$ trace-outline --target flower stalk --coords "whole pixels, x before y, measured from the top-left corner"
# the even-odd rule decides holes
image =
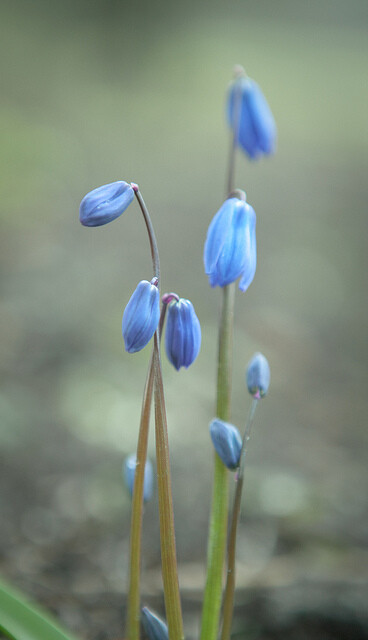
[[[228,542],[227,571],[227,579],[224,593],[223,614],[221,640],[230,640],[231,627],[233,614],[235,585],[235,571],[236,549],[237,529],[239,520],[242,494],[244,476],[244,472],[246,448],[250,435],[255,413],[259,399],[258,397],[254,397],[251,406],[244,433],[238,473],[234,498]]]
[[[207,576],[204,596],[201,633],[200,640],[216,640],[218,631],[221,605],[223,573],[226,551],[228,512],[228,499],[229,471],[215,452],[214,474],[207,558]],[[235,291],[235,285],[233,283],[223,288],[223,303],[219,339],[217,385],[217,399],[216,414],[220,419],[229,422],[231,413],[231,385],[233,338],[233,322]]]
[[[170,640],[183,640],[184,636],[177,569],[173,508],[172,501],[170,464],[166,414],[159,346],[158,331],[154,338],[154,384],[156,455],[159,508],[161,555],[162,569],[166,615]]]
[[[223,574],[226,552],[228,514],[229,472],[215,452],[213,485],[207,556],[207,572],[202,614],[202,620],[200,640],[216,640],[218,634],[221,606]],[[219,332],[217,382],[216,416],[229,423],[231,415],[231,391],[233,340],[233,326],[235,295],[235,283],[223,287],[222,309]],[[234,191],[235,161],[241,110],[241,90],[236,93],[235,107],[234,126],[231,138],[226,190],[227,196]],[[235,74],[240,73],[240,69],[235,68]]]
[[[141,416],[136,458],[136,467],[132,500],[132,507],[130,537],[130,551],[129,584],[127,603],[127,637],[131,640],[139,640],[140,636],[140,585],[141,563],[141,546],[143,511],[144,485],[144,475],[147,456],[147,451],[150,416],[152,402],[154,374],[153,361],[153,354],[152,354],[149,367],[143,396]]]

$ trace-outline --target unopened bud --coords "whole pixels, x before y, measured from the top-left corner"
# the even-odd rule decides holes
[[[246,372],[246,380],[249,393],[256,398],[262,398],[267,394],[270,382],[270,369],[268,361],[263,354],[256,352],[248,364]]]
[[[97,188],[88,193],[81,202],[80,207],[80,222],[85,226],[92,227],[104,225],[112,221],[121,215],[133,200],[134,196],[134,192],[130,184],[123,181],[117,181]]]
[[[142,614],[141,618],[144,629],[149,639],[150,640],[169,640],[168,629],[166,624],[157,615],[153,613],[145,606],[142,610]]]
[[[125,460],[123,469],[125,482],[131,497],[133,494],[135,475],[137,463],[136,462],[136,455],[131,453]],[[151,461],[147,458],[145,465],[144,477],[143,492],[143,498],[145,502],[149,501],[151,499],[153,491],[153,469]]]
[[[231,424],[223,421],[216,417],[210,424],[209,428],[212,441],[217,454],[218,454],[224,465],[231,470],[235,470],[239,465],[242,446],[242,438],[237,428]]]

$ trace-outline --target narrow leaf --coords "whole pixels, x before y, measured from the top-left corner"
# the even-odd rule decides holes
[[[36,606],[28,602],[25,597],[7,585],[0,581],[0,631],[12,640],[76,640],[76,638],[69,633],[63,631],[51,617]]]

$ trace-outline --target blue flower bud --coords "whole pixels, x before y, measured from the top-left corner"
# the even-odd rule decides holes
[[[248,287],[254,278],[256,267],[256,215],[252,207],[244,201],[235,197],[227,199],[211,221],[208,231],[204,249],[204,261],[205,271],[209,278],[209,282],[212,287],[217,286],[223,287],[240,278],[239,288],[244,292]]]
[[[247,77],[241,77],[236,80],[230,88],[228,97],[227,110],[227,116],[230,127],[234,129],[236,125],[236,105],[238,93],[240,91],[240,117],[237,142],[252,160],[263,154],[271,154],[275,149],[277,132],[275,122],[269,106],[260,88],[254,81]]]
[[[182,298],[175,300],[170,303],[167,310],[167,321],[165,339],[166,354],[169,360],[178,371],[183,366],[187,368],[193,363],[199,353],[201,342],[201,329],[200,324],[192,303],[188,300]]]
[[[252,358],[248,364],[246,374],[246,380],[249,393],[256,398],[263,398],[267,393],[270,382],[270,368],[267,359],[260,353],[256,353]]]
[[[168,630],[167,626],[157,615],[153,613],[145,606],[142,610],[142,621],[144,629],[149,639],[150,640],[169,640]]]
[[[112,221],[121,215],[133,200],[134,196],[134,191],[130,184],[123,181],[117,181],[97,188],[88,193],[81,202],[80,207],[80,221],[84,226],[91,227],[100,226]]]
[[[131,454],[125,459],[123,468],[124,474],[125,483],[132,498],[133,493],[136,465],[136,454]],[[148,459],[146,459],[144,475],[143,492],[143,496],[145,503],[151,499],[153,491],[153,469],[151,461]]]
[[[122,332],[125,344],[125,348],[130,354],[141,350],[149,342],[157,328],[159,321],[160,314],[159,301],[159,291],[153,282],[143,280],[138,285],[130,299],[124,311],[122,322]]]
[[[235,470],[239,465],[242,446],[242,439],[237,428],[231,424],[223,421],[216,417],[210,424],[209,428],[213,444],[216,451],[225,466],[231,470]]]

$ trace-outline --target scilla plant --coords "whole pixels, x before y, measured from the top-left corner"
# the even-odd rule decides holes
[[[173,292],[162,294],[159,253],[152,221],[138,185],[123,181],[117,181],[94,189],[84,197],[80,205],[80,222],[87,227],[101,226],[114,221],[136,200],[146,225],[152,261],[152,272],[139,282],[126,304],[122,319],[122,333],[126,352],[135,353],[153,343],[143,395],[137,450],[126,459],[123,469],[126,483],[132,499],[128,589],[125,640],[140,640],[142,630],[149,640],[184,640],[184,633],[177,567],[168,434],[161,360],[161,338],[165,330],[165,350],[167,358],[176,370],[190,367],[198,355],[201,343],[201,327],[192,303]],[[258,85],[246,75],[242,67],[236,67],[234,80],[227,95],[227,116],[231,137],[226,198],[210,224],[204,246],[204,267],[211,287],[219,287],[222,291],[222,310],[220,318],[215,417],[211,420],[209,430],[214,449],[214,472],[207,559],[207,574],[203,601],[200,640],[230,640],[234,601],[236,541],[244,474],[245,455],[257,404],[267,393],[270,380],[269,366],[265,357],[257,352],[249,363],[246,372],[246,383],[252,399],[243,434],[231,423],[231,388],[233,323],[236,281],[241,292],[245,292],[253,281],[256,269],[256,215],[244,192],[234,186],[235,160],[238,149],[252,159],[273,153],[276,140],[276,128],[272,114]],[[152,494],[153,474],[151,462],[146,458],[152,405],[154,410],[158,501],[163,588],[165,605],[165,620],[142,604],[141,599],[141,541],[144,503]],[[4,587],[0,589],[0,630],[14,640],[71,640],[71,636],[59,629],[41,614],[23,602],[22,598]],[[229,472],[235,472],[235,489],[231,511],[229,507]],[[227,578],[225,586],[223,580],[225,566]]]

